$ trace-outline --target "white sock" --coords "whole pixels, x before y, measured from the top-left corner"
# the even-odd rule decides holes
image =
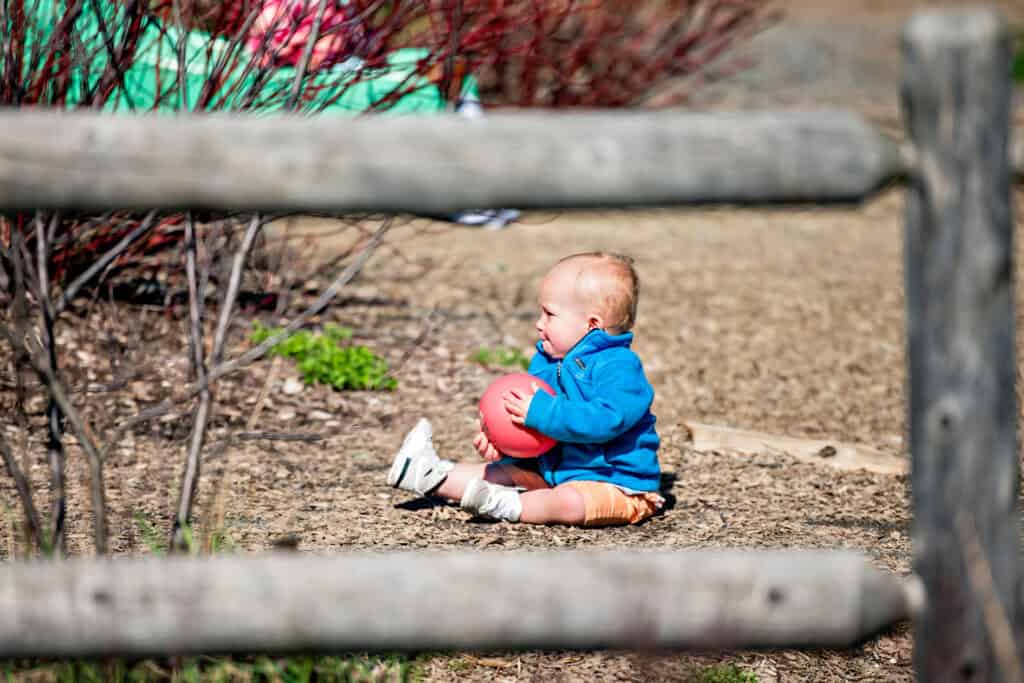
[[[497,519],[513,522],[518,522],[522,512],[522,502],[519,493],[515,488],[503,487],[496,487],[491,496],[491,509],[487,514]]]
[[[517,489],[487,482],[479,477],[468,482],[460,502],[461,507],[470,512],[495,519],[518,523],[522,510],[522,503]]]

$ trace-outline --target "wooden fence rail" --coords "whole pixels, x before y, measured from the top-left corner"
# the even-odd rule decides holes
[[[505,113],[471,121],[459,116],[404,117],[386,116],[358,119],[273,117],[261,118],[213,115],[180,118],[13,110],[0,113],[0,207],[65,209],[158,208],[336,211],[405,211],[437,215],[465,208],[630,206],[700,202],[849,201],[860,199],[905,170],[898,148],[856,114],[844,112],[713,114],[680,113]]]
[[[163,653],[511,648],[654,648],[807,645],[836,648],[851,645],[908,616],[912,595],[899,577],[876,569],[858,554],[820,551],[647,551],[468,552],[352,554],[324,557],[295,554],[95,560],[0,565],[0,657],[44,656],[143,655]]]

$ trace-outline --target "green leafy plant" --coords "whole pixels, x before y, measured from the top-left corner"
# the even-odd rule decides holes
[[[1011,73],[1012,77],[1015,82],[1024,82],[1024,29],[1015,30],[1014,53],[1011,66]]]
[[[752,672],[746,671],[734,664],[718,664],[704,669],[700,674],[697,680],[701,683],[758,683],[757,676]]]
[[[510,367],[517,366],[525,370],[529,365],[529,359],[519,349],[499,346],[492,349],[482,347],[470,357],[472,361],[487,366],[495,366]]]
[[[324,326],[322,333],[316,334],[304,330],[296,332],[272,348],[270,353],[294,359],[305,382],[326,384],[340,390],[394,390],[397,386],[397,380],[389,375],[387,361],[362,345],[343,346],[339,344],[351,339],[352,331],[340,326],[328,324]],[[280,328],[268,328],[258,321],[254,321],[251,338],[254,343],[260,343],[280,332]]]
[[[166,538],[142,512],[134,511],[132,517],[134,522],[143,543],[149,550],[152,554],[164,554],[168,551],[168,546]]]

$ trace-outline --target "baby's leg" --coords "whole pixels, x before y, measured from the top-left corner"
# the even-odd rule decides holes
[[[585,521],[586,515],[585,503],[581,494],[571,486],[561,485],[553,488],[529,490],[519,495],[522,505],[520,521],[525,523],[542,524],[547,524],[551,523],[573,525],[581,524]]]
[[[393,460],[386,479],[388,485],[422,495],[434,494],[460,502],[468,482],[474,479],[480,479],[504,486],[531,489],[547,486],[542,477],[529,467],[520,467],[513,463],[455,463],[439,456],[433,446],[431,423],[424,417],[407,433],[399,450]]]
[[[535,489],[545,489],[549,486],[536,471],[507,463],[456,463],[446,478],[434,492],[434,494],[459,503],[469,481],[479,477],[486,481],[504,486],[521,487],[531,491]]]

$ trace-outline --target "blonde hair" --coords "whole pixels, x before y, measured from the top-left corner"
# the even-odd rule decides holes
[[[560,259],[557,264],[580,261],[576,284],[576,293],[583,300],[596,301],[605,317],[605,330],[611,333],[619,334],[629,331],[635,325],[639,292],[639,279],[631,257],[616,253],[596,251],[573,254]]]

